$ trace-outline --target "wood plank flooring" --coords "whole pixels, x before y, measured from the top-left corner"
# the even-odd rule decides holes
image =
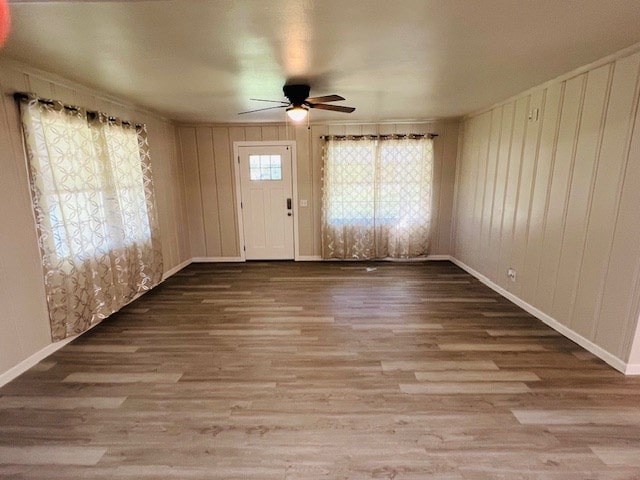
[[[251,262],[244,264],[193,264],[0,390],[0,479],[215,479],[306,480],[323,479],[554,480],[640,480],[640,378],[625,377],[447,262],[409,263],[333,263]]]

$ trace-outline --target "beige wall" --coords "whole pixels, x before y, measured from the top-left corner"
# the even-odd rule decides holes
[[[30,91],[42,96],[102,111],[148,125],[164,257],[164,268],[166,272],[191,258],[186,230],[186,215],[182,171],[177,155],[174,125],[158,116],[125,105],[65,80],[0,58],[0,88],[2,95],[0,102],[0,283],[0,375],[47,346],[51,343],[42,274],[29,189],[17,106],[10,95],[15,91]]]
[[[296,140],[297,149],[297,177],[298,199],[308,199],[308,207],[298,207],[299,243],[299,254],[303,257],[318,257],[321,252],[320,238],[321,192],[321,135],[334,134],[405,133],[435,133],[439,135],[435,140],[433,241],[430,254],[445,255],[452,252],[451,237],[452,211],[458,136],[458,122],[435,122],[414,124],[312,125],[310,129],[305,126],[293,128],[275,124],[253,125],[183,125],[178,128],[182,158],[185,170],[186,195],[192,255],[197,258],[220,257],[234,258],[240,256],[240,251],[235,199],[235,183],[233,171],[233,141],[246,141]]]
[[[638,316],[640,256],[640,121],[638,110],[640,54],[626,51],[524,93],[489,110],[466,118],[461,127],[461,148],[456,192],[455,257],[493,282],[623,362],[629,362]],[[517,280],[514,284],[505,276],[509,267],[517,269]],[[530,115],[536,108],[540,118]],[[640,353],[632,361],[639,362]]]

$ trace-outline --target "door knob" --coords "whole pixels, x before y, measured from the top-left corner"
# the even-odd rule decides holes
[[[287,209],[291,210],[292,206],[292,200],[291,198],[287,198],[286,201]]]

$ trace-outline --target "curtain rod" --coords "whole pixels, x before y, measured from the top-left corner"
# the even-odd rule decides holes
[[[356,135],[323,135],[319,137],[324,140],[359,140],[363,139],[372,140],[381,139],[379,140],[394,139],[424,139],[422,138],[432,139],[438,136],[438,134],[429,133],[423,134],[388,134]]]
[[[36,100],[40,103],[48,105],[59,105],[66,110],[76,112],[84,110],[82,107],[65,104],[59,101],[50,99],[41,98],[34,94],[25,92],[14,92],[13,96],[16,101],[27,100]],[[93,119],[97,118],[101,115],[110,121],[117,121],[124,125],[142,128],[145,125],[122,120],[117,117],[108,115],[99,111],[85,110],[88,118]]]

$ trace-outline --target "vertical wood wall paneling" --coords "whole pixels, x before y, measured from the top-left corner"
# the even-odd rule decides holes
[[[263,140],[262,135],[262,128],[259,126],[251,126],[249,127],[245,127],[245,140],[248,141],[259,141]]]
[[[237,158],[232,158],[234,169],[230,170],[232,189],[234,195],[232,199],[229,199],[229,203],[228,207],[233,206],[233,212],[230,214],[233,216],[236,234],[236,239],[235,241],[238,245],[238,256],[243,248],[243,246],[239,244],[239,230],[241,223],[236,217],[237,208],[236,203],[236,189],[234,172],[237,167]],[[228,129],[229,148],[230,154],[233,157],[233,143],[237,141],[246,141],[245,130],[243,127],[232,127]],[[222,225],[223,230],[228,234],[228,230]],[[225,126],[220,128],[226,128]]]
[[[444,138],[436,137],[433,141],[433,150],[432,183],[431,201],[432,207],[430,230],[431,236],[431,241],[429,247],[429,252],[432,253],[439,250],[440,217],[442,194],[441,188],[443,174],[445,143]],[[417,128],[415,133],[425,133],[430,126],[425,125],[423,129]]]
[[[540,114],[540,138],[537,159],[537,164],[528,223],[528,236],[526,241],[525,260],[522,269],[523,274],[518,280],[520,287],[519,293],[526,302],[535,303],[535,293],[538,281],[546,219],[549,203],[549,194],[555,158],[560,106],[562,99],[564,83],[555,83],[545,89],[545,102]]]
[[[261,134],[262,140],[277,140],[279,139],[278,130],[278,126],[276,125],[264,125],[266,126],[262,126],[262,129]]]
[[[472,181],[468,193],[465,211],[466,211],[466,219],[464,223],[466,231],[474,231],[478,224],[477,219],[475,215],[478,192],[479,157],[479,153],[483,151],[481,143],[482,132],[483,126],[487,124],[486,120],[488,113],[477,117],[473,130],[473,149],[469,152],[470,168],[467,172]],[[462,247],[466,252],[472,265],[477,265],[478,251],[478,243],[474,240],[469,239]]]
[[[312,172],[310,130],[308,130],[306,125],[295,127],[295,135],[297,158],[295,158],[297,169],[297,188],[298,200],[303,199],[309,201],[313,196]],[[308,256],[313,255],[314,233],[312,212],[309,207],[301,208],[299,204],[295,206],[294,213],[298,215],[299,255]]]
[[[516,100],[515,107],[514,121],[508,159],[509,163],[507,181],[504,200],[501,234],[500,253],[498,265],[498,284],[509,291],[513,285],[507,278],[507,271],[511,265],[511,255],[514,237],[516,211],[520,182],[526,135],[529,122],[528,115],[531,95]]]
[[[68,87],[58,84],[52,84],[52,98],[63,102],[69,104],[74,105],[78,105],[76,91]]]
[[[475,192],[473,203],[473,215],[471,228],[478,233],[474,247],[475,261],[476,266],[482,256],[482,243],[481,241],[483,229],[483,209],[487,186],[488,169],[487,169],[491,135],[494,112],[490,111],[481,116],[482,120],[481,127],[478,132],[479,138],[479,142],[477,153],[477,173]]]
[[[640,58],[639,53],[616,62],[602,140],[601,159],[593,194],[592,219],[589,224],[589,240],[585,247],[585,261],[582,275],[590,280],[582,285],[577,297],[581,303],[581,308],[576,311],[576,318],[584,317],[590,321],[584,327],[609,349],[619,348],[628,355],[630,346],[615,335],[617,331],[623,331],[628,339],[636,328],[629,323],[636,313],[631,310],[634,301],[640,294],[639,289],[629,290],[633,286],[637,287],[638,271],[633,272],[627,267],[619,264],[619,269],[605,271],[604,262],[611,264],[613,250],[614,232],[636,233],[640,222],[638,214],[639,201],[634,207],[620,202],[628,196],[622,196],[623,182],[628,186],[632,185],[629,181],[635,180],[633,169],[640,163],[640,152],[636,149],[632,154],[630,147],[637,119]],[[601,297],[606,284],[626,293],[626,299],[611,304],[611,299]],[[629,212],[620,210],[621,206],[635,212],[635,228],[625,223],[619,223]],[[637,246],[630,249],[626,262],[633,264],[638,262]],[[595,314],[608,319],[607,325],[598,325],[594,320]],[[634,189],[640,189],[640,183],[636,183]],[[635,239],[640,239],[640,234]]]
[[[220,232],[221,244],[221,257],[236,257],[240,256],[238,221],[236,217],[236,200],[234,166],[233,150],[230,145],[228,130],[223,128],[212,128],[214,148],[214,158],[216,170],[217,192],[217,202],[219,223],[218,227]]]
[[[314,182],[313,197],[310,202],[310,208],[312,209],[313,227],[313,248],[312,255],[317,256],[321,256],[321,234],[322,212],[322,185],[323,163],[322,153],[323,149],[323,141],[320,137],[327,134],[328,130],[326,125],[313,125],[311,132],[311,147],[313,168],[312,169]]]
[[[184,159],[182,153],[182,147],[180,137],[180,128],[174,128],[174,151],[176,156],[176,160],[173,165],[173,173],[177,181],[181,187],[178,191],[178,196],[181,202],[182,202],[177,214],[178,218],[182,220],[181,228],[183,233],[180,235],[178,249],[181,255],[185,252],[188,252],[188,258],[191,258],[190,236],[188,218],[188,213],[186,191],[186,185]]]
[[[377,133],[381,135],[387,135],[389,134],[400,133],[396,131],[396,130],[398,126],[397,124],[380,124],[377,129]]]
[[[459,167],[459,173],[456,184],[461,185],[465,185],[465,188],[458,190],[459,198],[456,204],[457,208],[456,223],[462,234],[456,237],[455,255],[466,260],[464,260],[467,264],[471,264],[473,260],[473,244],[470,240],[471,211],[472,211],[475,192],[475,165],[473,153],[475,152],[476,131],[478,127],[478,119],[474,118],[465,125],[464,132],[464,139],[462,155],[463,162]]]
[[[564,228],[561,244],[558,272],[551,311],[551,315],[566,325],[571,326],[571,312],[573,308],[574,291],[578,282],[579,264],[583,250],[590,199],[594,177],[604,109],[610,71],[609,66],[603,66],[586,74],[578,133],[576,140]]]
[[[463,125],[456,203],[458,207],[455,227],[456,257],[502,287],[623,362],[640,364],[640,334],[638,330],[640,303],[640,224],[637,217],[640,200],[640,124],[638,105],[640,94],[640,55],[637,51],[548,83],[493,108],[493,124],[488,131],[481,126],[488,112],[465,118]],[[469,222],[465,207],[471,205],[468,198],[479,182],[486,182],[481,225]],[[505,284],[506,270],[510,265],[518,270],[517,282]],[[540,108],[540,122],[523,123],[532,108]],[[469,254],[469,245],[477,239],[481,245],[479,258]],[[489,144],[487,163],[482,161],[487,140]],[[515,112],[511,123],[507,110],[515,104]],[[495,220],[502,215],[502,229],[498,232]],[[497,249],[500,259],[497,270],[493,256]],[[491,234],[486,238],[486,224],[491,224]],[[506,143],[511,147],[505,157]],[[499,138],[495,132],[498,127],[501,131]]]
[[[521,294],[522,279],[529,274],[523,268],[525,260],[533,184],[534,178],[536,174],[541,122],[541,112],[544,107],[544,91],[538,91],[531,94],[529,100],[528,109],[525,113],[525,120],[527,125],[523,148],[518,191],[516,198],[516,204],[514,220],[512,249],[510,264],[517,272],[516,283],[510,282],[510,290],[517,295]]]
[[[203,215],[203,203],[202,199],[196,134],[195,128],[190,127],[186,128],[180,128],[180,139],[182,159],[185,173],[185,191],[187,206],[191,256],[195,257],[202,257],[206,256],[205,228],[204,223],[206,219]]]
[[[549,196],[549,207],[542,248],[543,256],[540,268],[536,294],[537,304],[543,311],[550,312],[552,306],[561,252],[561,244],[565,220],[567,199],[573,161],[573,155],[581,104],[582,93],[584,81],[584,74],[566,81],[560,120],[552,180]]]
[[[503,109],[497,109],[493,111],[487,156],[487,164],[485,182],[485,190],[482,205],[482,217],[480,229],[479,246],[481,257],[486,258],[490,253],[490,243],[492,231],[492,220],[495,196],[495,186],[497,167],[498,164],[497,159],[502,129]]]
[[[504,210],[504,204],[506,192],[507,180],[509,173],[509,154],[515,119],[515,102],[511,102],[502,106],[500,141],[497,153],[494,195],[493,196],[494,201],[492,218],[491,219],[491,231],[487,264],[488,272],[490,272],[492,278],[497,278],[500,258],[500,248]]]
[[[633,332],[635,318],[635,334],[628,333],[624,340],[623,351],[629,351],[629,364],[640,365],[640,244],[637,240],[640,236],[640,225],[637,206],[640,205],[640,177],[640,164],[637,160],[640,156],[640,72],[636,84],[636,98],[635,102],[636,110],[633,134],[627,157],[627,167],[625,173],[614,238],[605,276],[603,280],[605,288],[603,295],[602,308],[598,316],[617,315],[616,309],[620,309],[624,304],[624,300],[627,295],[632,296],[635,291],[635,298],[629,310],[632,312],[627,319],[626,332]],[[625,288],[621,290],[607,280],[611,274],[620,279]],[[635,262],[631,262],[618,252],[628,253],[630,258],[635,258]],[[597,330],[595,336],[599,339]]]
[[[441,172],[434,172],[436,179],[439,179],[439,209],[437,229],[438,233],[438,240],[436,246],[431,253],[437,255],[450,255],[453,251],[453,240],[452,236],[453,222],[453,212],[455,180],[457,161],[457,153],[459,126],[457,122],[449,122],[442,125],[443,138],[440,140],[443,146],[441,168]]]
[[[152,169],[154,184],[154,189],[157,194],[155,199],[157,211],[167,211],[173,204],[173,190],[170,186],[174,181],[170,175],[171,163],[159,163],[158,165],[152,164]],[[174,231],[169,220],[166,216],[159,216],[158,220],[161,233],[161,238],[169,241],[162,241],[162,248],[163,262],[166,262],[171,265],[176,257],[176,239],[174,235]],[[148,135],[150,139],[157,137],[162,138],[168,135],[165,124],[157,125],[153,124],[148,126]],[[152,157],[157,154],[163,158],[167,153],[168,145],[163,143],[155,146],[151,153]],[[138,121],[145,121],[143,118]]]
[[[462,245],[467,238],[464,231],[464,226],[465,204],[467,200],[467,189],[459,189],[459,185],[463,184],[467,187],[470,183],[463,181],[467,170],[470,168],[468,158],[471,149],[473,137],[473,130],[475,123],[471,119],[461,127],[461,139],[459,143],[460,149],[460,156],[462,160],[459,164],[456,173],[455,189],[456,187],[455,204],[456,213],[454,217],[454,225],[455,229],[454,238],[454,254],[460,258],[467,260]]]
[[[307,207],[295,206],[298,217],[299,255],[306,257],[318,257],[321,253],[322,144],[321,136],[327,134],[425,133],[430,132],[439,134],[435,143],[434,179],[437,183],[434,187],[434,237],[431,254],[450,254],[452,245],[452,210],[456,164],[458,126],[457,122],[426,122],[413,124],[369,124],[293,126],[267,124],[246,126],[235,125],[183,125],[178,127],[184,167],[191,246],[194,257],[238,257],[240,251],[238,225],[236,214],[235,179],[233,171],[233,143],[237,141],[270,141],[286,139],[287,135],[297,143],[297,180],[298,200],[307,200]]]
[[[173,254],[171,265],[179,265],[183,260],[191,258],[191,253],[189,247],[189,232],[187,219],[186,204],[184,196],[184,178],[182,164],[182,160],[180,156],[180,139],[178,135],[178,130],[172,125],[167,125],[166,130],[166,138],[174,138],[167,150],[167,154],[176,160],[168,165],[166,170],[168,178],[172,180],[171,210],[174,212],[174,216],[170,224],[169,228],[172,232],[174,248],[172,248]],[[154,174],[154,178],[156,193],[156,199],[165,193],[158,188],[158,178]]]
[[[291,136],[289,132],[290,129],[287,124],[278,126],[278,140],[290,140]]]
[[[195,129],[196,141],[196,152],[200,177],[200,185],[202,200],[202,209],[204,221],[205,247],[205,256],[212,257],[218,257],[222,255],[219,210],[218,192],[214,156],[213,133],[211,129],[206,127],[198,127]]]
[[[35,74],[29,74],[28,79],[29,91],[38,95],[45,98],[53,98],[53,92],[52,85],[50,81],[40,77]]]

